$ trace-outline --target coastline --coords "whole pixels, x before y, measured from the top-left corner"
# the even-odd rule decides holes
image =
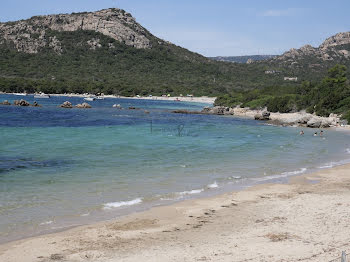
[[[332,114],[328,117],[319,116],[302,111],[290,113],[268,112],[266,108],[261,110],[246,108],[234,107],[234,108],[219,106],[212,107],[206,107],[200,112],[196,112],[184,110],[177,110],[173,111],[174,113],[193,114],[201,114],[216,115],[233,116],[243,118],[256,120],[261,121],[265,121],[269,124],[279,126],[306,127],[317,128],[342,127],[346,129],[350,128],[350,124],[344,124],[344,120],[343,122],[338,115]]]
[[[211,197],[187,200],[166,206],[154,207],[146,211],[131,214],[113,221],[109,221],[78,227],[64,231],[8,243],[0,246],[0,261],[7,261],[100,261],[152,261],[156,258],[160,261],[279,261],[329,261],[340,256],[341,251],[350,249],[350,236],[346,228],[350,225],[350,219],[348,215],[350,211],[350,164],[292,177],[287,184],[263,184],[251,187],[244,190]]]
[[[149,100],[155,100],[170,101],[189,102],[200,103],[213,104],[216,98],[217,97],[209,97],[205,96],[197,97],[171,96],[172,97],[162,96],[154,96],[150,97],[148,96],[144,96],[136,97],[138,96],[130,97],[111,95],[105,95],[102,97],[107,98],[128,99]],[[47,95],[54,96],[76,97],[83,97],[81,98],[87,97],[94,96],[90,94],[49,94]],[[0,94],[11,95],[16,95],[16,93],[8,93],[0,92]],[[27,96],[18,96],[20,100]],[[30,95],[34,95],[32,94],[27,94]]]

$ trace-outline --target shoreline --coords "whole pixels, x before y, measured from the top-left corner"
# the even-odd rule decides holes
[[[185,114],[196,114],[213,115],[230,116],[261,121],[264,121],[269,124],[279,126],[305,127],[312,128],[318,128],[343,127],[347,129],[350,128],[350,124],[343,124],[343,122],[338,115],[332,114],[328,117],[323,117],[301,111],[292,113],[269,112],[265,109],[259,110],[247,108],[234,107],[234,108],[219,106],[215,106],[213,107],[206,107],[200,112],[184,110],[177,110],[173,111],[174,113]]]
[[[289,199],[291,207],[300,205],[306,208],[304,213],[315,204],[315,199],[319,197],[325,206],[326,204],[320,196],[338,194],[331,204],[335,201],[339,202],[336,206],[345,208],[342,214],[350,211],[350,190],[343,191],[350,183],[350,164],[339,166],[315,172],[290,177],[288,184],[266,183],[258,185],[242,190],[209,197],[186,200],[164,206],[154,207],[148,210],[131,214],[112,220],[81,226],[55,233],[28,238],[0,245],[0,261],[45,261],[59,256],[70,261],[87,261],[92,258],[96,261],[139,261],[143,258],[148,258],[142,261],[153,261],[152,258],[164,256],[162,261],[179,261],[186,257],[189,261],[195,261],[195,257],[206,257],[214,260],[219,257],[224,261],[239,261],[252,258],[253,253],[242,252],[253,244],[245,240],[243,235],[234,241],[230,238],[218,245],[214,244],[225,237],[227,223],[234,226],[232,230],[254,236],[265,245],[277,246],[290,245],[290,241],[296,241],[299,245],[302,230],[297,232],[291,232],[296,225],[286,226],[289,216],[275,214],[271,221],[260,217],[264,217],[269,209],[265,209],[264,203],[269,202],[275,203],[274,207],[283,210],[282,202]],[[315,255],[313,249],[298,250],[297,254],[288,254],[293,258],[284,261],[293,261],[306,250],[310,253],[310,259],[304,261],[319,261],[323,257],[331,260],[341,254],[331,241],[333,248]],[[200,246],[196,246],[197,242],[189,239],[192,234],[199,235],[198,243],[205,242],[209,236],[207,230],[215,234],[218,238],[203,250],[199,251]],[[170,240],[174,235],[178,238],[183,238],[191,243],[192,247],[187,246],[181,254],[179,247],[180,243],[172,246]],[[281,234],[272,232],[262,236],[258,227],[267,223],[283,232]],[[264,212],[255,214],[253,221],[247,212],[249,220],[244,216],[236,216],[236,212],[246,214],[247,208],[254,214],[253,210],[263,208]],[[281,253],[276,250],[270,251],[271,261],[276,261],[285,251]],[[314,201],[304,202],[298,198],[311,195]],[[153,247],[154,241],[168,248],[162,250]],[[234,257],[225,255],[234,245]],[[131,249],[135,244],[140,246],[140,252],[136,252]],[[307,229],[312,221],[305,215]],[[346,239],[350,250],[350,236],[341,236]],[[72,250],[67,251],[67,243],[74,246]],[[252,261],[262,261],[262,256]],[[308,229],[314,233],[317,227]],[[334,228],[340,222],[335,220]],[[174,255],[178,260],[169,259]],[[221,255],[219,250],[226,250]],[[301,242],[303,248],[306,241]],[[292,208],[289,212],[295,213]],[[158,240],[149,242],[154,238]],[[244,223],[246,227],[241,228]],[[170,253],[170,257],[165,256]]]
[[[149,100],[173,101],[184,102],[191,102],[198,103],[213,104],[216,98],[217,97],[208,97],[206,96],[196,97],[172,96],[171,97],[157,96],[148,97],[150,96],[144,96],[136,97],[138,96],[130,97],[111,95],[105,95],[102,97],[106,98],[127,99]],[[95,95],[87,94],[49,94],[47,95],[54,96],[75,97],[79,97],[83,98],[93,96]],[[0,92],[0,94],[11,95],[16,95],[16,93],[8,93]],[[21,96],[22,95],[18,95],[19,98],[23,98],[26,97],[25,95]],[[29,95],[35,95],[33,94],[26,94]]]

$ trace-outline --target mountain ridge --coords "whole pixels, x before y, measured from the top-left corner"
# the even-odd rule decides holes
[[[173,94],[190,93],[196,95],[209,95],[216,96],[223,93],[229,93],[233,90],[250,90],[256,88],[283,86],[294,86],[299,84],[284,80],[283,76],[297,76],[299,81],[321,78],[327,68],[338,62],[349,63],[350,59],[343,55],[341,59],[324,60],[321,67],[308,68],[315,58],[312,49],[302,48],[312,51],[305,60],[300,54],[290,58],[287,53],[276,58],[244,64],[215,61],[159,38],[150,33],[147,29],[140,25],[132,15],[121,9],[111,8],[93,12],[37,16],[24,20],[0,23],[0,91],[40,91],[53,93],[76,92],[103,92],[123,95],[148,94],[160,94],[169,93]],[[348,35],[345,33],[327,41],[329,48],[337,49],[340,45],[347,45]],[[280,72],[277,74],[266,74],[266,72]],[[301,61],[301,67],[295,66]],[[299,54],[306,51],[295,51]]]

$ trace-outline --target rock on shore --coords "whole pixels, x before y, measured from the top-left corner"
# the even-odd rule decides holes
[[[228,115],[232,115],[249,118],[257,120],[269,121],[269,123],[285,126],[303,126],[313,128],[325,128],[340,125],[340,120],[338,116],[332,113],[329,117],[322,117],[311,114],[305,112],[287,113],[272,113],[267,111],[266,109],[262,110],[252,110],[248,108],[243,108],[237,107],[233,108],[218,106],[212,108],[208,107],[204,108],[201,112],[203,114]]]

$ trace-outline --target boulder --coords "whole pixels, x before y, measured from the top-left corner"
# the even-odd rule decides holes
[[[308,122],[311,118],[311,117],[310,115],[306,115],[304,116],[303,116],[297,120],[297,123],[301,125],[304,125],[308,123]]]
[[[327,119],[323,119],[320,125],[320,128],[327,128],[331,126],[332,122],[331,121]]]
[[[39,105],[35,100],[34,103],[31,105],[34,107],[41,107],[41,105]]]
[[[76,107],[79,108],[92,108],[90,104],[89,106],[89,104],[84,102],[85,103],[79,104],[77,104]]]
[[[73,106],[71,102],[67,101],[64,102],[64,103],[60,105],[60,107],[65,108],[73,108]]]
[[[16,100],[14,101],[14,105],[19,106],[30,106],[30,104],[26,101],[22,99],[20,100]]]
[[[213,108],[212,107],[211,113],[213,114],[220,115],[224,115],[225,111],[226,111],[226,107],[217,106]]]
[[[11,105],[11,103],[7,100],[5,100],[1,103],[0,104],[3,105]]]
[[[201,112],[204,113],[211,113],[212,109],[213,108],[208,107],[204,107]]]
[[[254,114],[254,119],[257,120],[270,120],[270,112],[265,111],[260,113],[259,113],[255,115]]]
[[[270,116],[270,112],[266,111],[264,111],[263,113],[262,111],[262,116],[265,118],[269,119]]]
[[[321,126],[322,122],[320,119],[315,118],[311,118],[307,123],[307,127],[314,128],[319,128]]]

